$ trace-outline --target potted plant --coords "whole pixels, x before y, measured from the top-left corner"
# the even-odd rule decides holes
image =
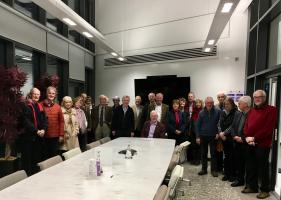
[[[0,169],[0,176],[3,176],[14,171],[15,166],[17,161],[16,157],[12,156],[12,148],[15,142],[18,137],[22,132],[19,126],[20,120],[19,120],[22,113],[22,108],[24,103],[24,99],[20,89],[24,86],[27,78],[27,74],[21,70],[17,65],[11,68],[5,68],[4,66],[0,66],[0,151]]]

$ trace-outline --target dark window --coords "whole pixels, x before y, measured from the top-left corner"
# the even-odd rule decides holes
[[[34,83],[34,79],[33,60],[33,55],[32,51],[30,51],[16,47],[15,50],[15,64],[19,66],[23,71],[27,73],[27,80],[23,88],[21,89],[24,95],[27,95],[31,88],[33,87]]]
[[[74,98],[78,96],[82,93],[84,92],[84,83],[85,82],[81,81],[71,79],[69,80],[68,95],[73,98]]]
[[[15,0],[14,3],[14,8],[19,11],[25,15],[30,17],[40,22],[41,22],[40,15],[40,10],[39,6],[38,6],[30,0]]]

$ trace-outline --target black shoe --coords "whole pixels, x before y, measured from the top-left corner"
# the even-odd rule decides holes
[[[197,174],[199,175],[203,175],[207,174],[207,171],[203,170],[202,170]]]
[[[235,180],[231,185],[231,187],[236,187],[245,185],[244,184],[244,183],[237,180]]]
[[[214,171],[211,172],[211,173],[213,177],[218,177],[218,172]]]
[[[222,181],[226,181],[230,178],[228,176],[223,176]]]
[[[233,177],[229,177],[228,181],[230,182],[234,182],[235,180],[235,178]]]

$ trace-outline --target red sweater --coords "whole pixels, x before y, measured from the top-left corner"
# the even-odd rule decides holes
[[[272,106],[267,105],[260,108],[252,108],[249,112],[244,127],[244,131],[245,137],[253,137],[255,138],[255,142],[257,146],[266,148],[270,148],[272,144],[273,131],[274,131],[277,115],[277,110],[276,108]]]
[[[64,118],[62,112],[61,107],[57,104],[56,103],[50,106],[47,105],[42,102],[41,104],[44,108],[44,110],[48,118],[48,129],[45,135],[46,138],[52,138],[57,137],[64,136]]]

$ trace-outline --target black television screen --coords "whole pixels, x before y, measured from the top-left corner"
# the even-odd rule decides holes
[[[136,79],[134,80],[135,84],[135,95],[138,95],[142,97],[142,104],[146,104],[148,102],[148,98],[147,97],[150,92],[158,93],[160,92],[164,94],[164,98],[163,103],[170,105],[173,99],[177,99],[181,97],[183,97],[187,98],[188,93],[190,90],[190,77],[178,77],[175,75],[170,75],[168,76],[149,76],[145,79]]]

